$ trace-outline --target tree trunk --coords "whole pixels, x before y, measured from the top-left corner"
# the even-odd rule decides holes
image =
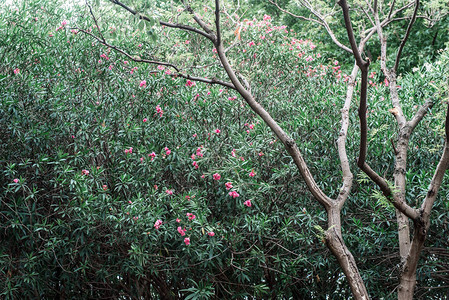
[[[329,228],[326,232],[326,244],[336,258],[344,273],[347,279],[353,295],[354,299],[361,300],[366,300],[370,299],[362,278],[361,277],[357,266],[353,256],[344,243],[341,232],[341,226],[340,211],[338,207],[333,207],[328,210],[328,224]]]
[[[415,231],[413,240],[411,244],[409,255],[408,255],[403,268],[400,279],[400,283],[398,289],[398,300],[409,300],[413,299],[414,291],[416,284],[416,272],[419,259],[424,243],[426,236],[426,227],[423,223],[415,222],[414,231]]]

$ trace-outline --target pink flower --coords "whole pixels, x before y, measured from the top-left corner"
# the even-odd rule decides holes
[[[186,40],[185,43],[186,45],[190,43],[190,40]]]
[[[83,169],[81,173],[83,173],[81,174],[86,176],[89,175],[89,171],[85,169]]]
[[[244,206],[245,204],[247,207],[251,207],[252,206],[251,201],[252,200],[248,200],[244,202]]]
[[[197,168],[198,170],[199,166],[198,163],[195,161],[194,160],[192,164],[196,170]]]
[[[113,65],[110,65],[109,68],[109,70],[112,70],[113,69]]]
[[[225,186],[227,190],[230,190],[233,186],[231,182],[227,182],[226,184],[225,182]]]
[[[162,220],[159,219],[155,222],[154,227],[157,229],[159,229],[162,224]]]
[[[14,70],[14,74],[17,74],[21,71],[17,68],[15,69]]]
[[[142,44],[139,44],[138,47],[141,48],[142,46]]]
[[[146,80],[144,80],[140,82],[139,86],[142,87],[146,87]]]
[[[248,43],[249,48],[250,47],[256,44],[252,41]]]
[[[157,155],[153,152],[147,155],[150,157],[151,157],[151,162],[155,157]]]
[[[167,156],[171,154],[171,150],[167,147],[166,147],[163,149],[167,152],[166,153]]]
[[[123,61],[124,64],[128,64],[128,61],[124,60],[126,61]]]
[[[166,190],[166,193],[169,195],[173,195],[173,190]]]
[[[143,122],[147,122],[148,121],[146,117],[145,119],[144,117]]]
[[[230,194],[229,195],[234,198],[236,198],[240,196],[236,191],[232,191],[228,193]]]
[[[232,157],[236,157],[235,151],[237,150],[233,149],[231,153]]]
[[[102,187],[105,192],[108,188],[107,185],[103,185]]]
[[[157,105],[156,108],[156,112],[159,113],[160,117],[162,117],[163,113],[163,111],[159,105]]]
[[[64,19],[61,24],[63,26],[65,26],[67,23],[66,19],[65,21]]]
[[[187,213],[186,215],[190,221],[191,220],[192,220],[196,218],[196,216],[195,215],[191,213]]]
[[[188,237],[184,239],[184,242],[186,246],[189,245],[190,245],[190,237],[189,239]]]
[[[180,236],[185,236],[185,230],[186,232],[185,228],[184,230],[179,226],[177,229],[177,231],[182,235]]]
[[[203,175],[202,173],[201,178],[204,179],[205,177],[204,173]]]
[[[128,203],[131,204],[132,204],[132,201],[129,200]]]
[[[263,152],[261,152],[257,155],[262,156],[264,155]]]
[[[141,163],[143,163],[144,159],[142,156],[140,159]]]
[[[217,181],[221,179],[221,175],[217,173],[216,173],[214,174],[213,175],[213,179]]]
[[[157,69],[162,70],[166,69],[165,68],[163,65],[159,65],[158,64]]]
[[[264,21],[267,21],[271,19],[271,16],[265,14],[263,18]]]
[[[193,82],[189,80],[187,80],[185,86],[190,87],[197,85],[194,83],[196,82]]]
[[[20,180],[16,178],[12,181],[15,183],[18,183],[19,181]]]
[[[178,217],[176,220],[177,223],[180,223],[181,221]]]
[[[252,170],[249,174],[250,177],[254,177],[255,175],[254,171]]]
[[[219,134],[221,132],[220,129],[216,129],[215,132],[215,133]]]
[[[132,152],[133,148],[131,146],[129,149],[125,149],[124,152],[127,154],[132,154]]]
[[[197,136],[196,132],[195,134],[192,135],[192,137],[196,138]]]
[[[212,237],[216,234],[212,231],[210,232],[207,233],[207,234]]]

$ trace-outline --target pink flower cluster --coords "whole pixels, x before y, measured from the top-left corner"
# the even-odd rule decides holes
[[[234,198],[234,199],[240,196],[236,191],[232,191],[228,193],[229,195],[230,196]]]
[[[192,220],[196,218],[196,216],[195,215],[191,213],[187,213],[186,215],[190,221],[191,220]]]
[[[187,80],[185,86],[190,87],[197,85],[194,83],[196,82],[193,82],[189,80]]]
[[[171,154],[171,150],[167,147],[166,147],[163,149],[167,152],[166,153],[167,156]]]
[[[248,200],[244,202],[244,206],[245,204],[247,207],[251,207],[252,206],[251,201],[252,200]]]
[[[217,181],[221,179],[221,175],[217,173],[216,173],[214,174],[213,175],[213,179]]]
[[[184,239],[184,242],[186,246],[190,245],[190,237],[189,239],[188,237]]]
[[[156,108],[156,113],[160,115],[161,118],[163,115],[163,111],[159,105],[157,105]]]
[[[153,161],[156,156],[155,152],[151,152],[153,153],[148,154],[148,157],[151,157],[151,161]]]
[[[131,147],[128,149],[126,149],[124,150],[125,154],[132,154],[133,148]]]
[[[162,220],[159,219],[155,222],[154,227],[157,229],[159,229],[162,224]]]
[[[139,87],[144,87],[145,89],[147,82],[146,84],[146,80],[142,80],[139,85]]]
[[[84,169],[81,171],[82,175],[86,175],[85,176],[89,175],[89,171],[85,169]]]
[[[182,235],[180,236],[185,236],[185,233],[186,229],[184,228],[183,230],[181,226],[180,225],[177,229],[177,231]]]

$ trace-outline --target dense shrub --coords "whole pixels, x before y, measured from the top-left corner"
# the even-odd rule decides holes
[[[23,1],[21,8],[3,7],[0,31],[0,98],[0,177],[1,199],[0,291],[3,298],[119,298],[242,298],[246,297],[323,298],[347,299],[350,293],[339,267],[321,241],[319,228],[325,224],[325,215],[310,197],[294,165],[272,133],[232,90],[171,76],[169,67],[137,64],[72,28],[75,24],[87,26],[78,14],[82,9],[37,1]],[[346,83],[343,67],[336,60],[323,59],[311,40],[303,40],[285,27],[275,26],[266,18],[248,22],[241,32],[242,43],[229,51],[255,84],[257,98],[299,143],[321,186],[327,193],[338,193],[340,175],[335,144],[340,120],[339,111],[344,99]],[[369,289],[381,297],[396,284],[397,271],[384,275],[398,263],[394,212],[361,177],[344,212],[346,242],[356,255]],[[382,173],[391,174],[393,127],[383,79],[373,73],[370,94],[369,126],[372,165]],[[442,113],[438,104],[423,124],[413,142],[413,156],[408,178],[417,188],[408,195],[410,202],[422,197],[435,164],[442,138]],[[139,33],[125,39],[115,32],[117,45],[142,56],[171,40],[178,45],[157,50],[162,57],[175,50],[176,59],[197,59],[197,65],[214,63],[213,49],[195,38],[169,29],[160,29],[158,44]],[[441,289],[426,291],[419,286],[444,286],[449,279],[441,273],[448,268],[441,260],[447,253],[446,233],[449,207],[445,201],[438,201],[419,277],[418,294],[446,295]],[[408,101],[406,111],[411,112],[428,97],[440,98],[439,84],[446,81],[443,62],[403,77],[400,91]],[[354,159],[358,150],[358,122],[351,123],[348,151]],[[205,71],[223,76],[217,65]],[[441,195],[449,193],[446,180]],[[418,91],[415,86],[427,86]]]

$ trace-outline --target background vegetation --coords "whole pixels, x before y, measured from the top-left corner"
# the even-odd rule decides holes
[[[325,213],[311,198],[294,165],[272,133],[232,90],[171,76],[169,68],[138,64],[102,45],[74,27],[96,29],[85,7],[54,2],[32,0],[0,8],[0,220],[0,294],[2,298],[72,298],[239,299],[243,298],[348,299],[351,293],[338,265],[323,243],[321,228],[325,226]],[[341,109],[345,94],[345,72],[351,68],[350,59],[329,46],[324,37],[312,38],[300,24],[271,11],[254,8],[240,34],[241,44],[229,51],[234,63],[252,71],[248,76],[257,83],[254,93],[276,119],[298,142],[321,187],[329,194],[338,193],[340,173],[336,148]],[[411,143],[410,167],[406,179],[417,188],[407,194],[408,203],[413,203],[425,196],[429,177],[436,165],[443,139],[444,99],[447,95],[449,53],[440,50],[448,35],[434,33],[447,30],[447,22],[428,30],[421,23],[415,41],[436,39],[416,56],[411,48],[400,82],[405,113],[410,114],[430,96],[439,101],[417,129],[417,137]],[[397,232],[393,208],[379,197],[376,189],[359,175],[358,183],[343,212],[345,242],[355,255],[368,289],[377,298],[391,298],[398,276]],[[102,24],[116,45],[130,50],[135,55],[154,53],[164,57],[172,57],[187,66],[203,66],[214,62],[214,50],[198,37],[161,27],[147,28],[132,19],[126,19],[104,3],[103,9],[110,12]],[[449,289],[448,268],[449,183],[446,178],[434,209],[430,231],[418,272],[417,298],[445,298]],[[393,150],[390,141],[396,132],[383,79],[374,68],[369,94],[370,104],[368,113],[372,167],[384,174],[392,174]],[[358,124],[354,107],[347,152],[355,159],[358,151]],[[219,68],[211,67],[208,75],[222,77]],[[237,39],[237,35],[232,29],[226,38]],[[289,27],[282,26],[285,19]]]

